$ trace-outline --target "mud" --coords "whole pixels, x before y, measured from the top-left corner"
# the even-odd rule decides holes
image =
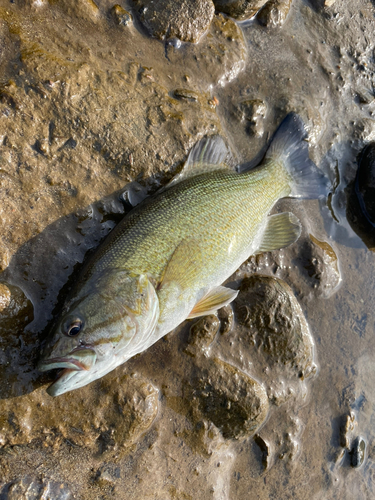
[[[244,6],[256,3],[257,18],[239,23],[227,15],[211,11],[197,34],[198,43],[180,42],[189,30],[182,22],[173,33],[150,36],[135,2],[1,0],[0,5],[0,269],[0,498],[165,499],[212,498],[216,500],[256,498],[336,499],[370,499],[374,497],[375,452],[374,415],[374,255],[347,222],[347,197],[358,167],[357,155],[374,137],[374,3],[366,1],[225,2]],[[249,258],[228,282],[240,292],[234,304],[211,316],[183,324],[146,351],[93,384],[52,400],[45,391],[55,374],[41,375],[35,368],[40,348],[83,262],[132,205],[170,180],[180,169],[191,147],[204,135],[223,134],[240,169],[258,163],[276,126],[289,110],[300,114],[309,128],[310,155],[331,180],[332,190],[327,201],[281,200],[274,211],[292,210],[304,225],[301,238],[289,248]]]

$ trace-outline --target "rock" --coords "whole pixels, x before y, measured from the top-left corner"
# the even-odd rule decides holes
[[[252,18],[263,6],[268,0],[214,0],[215,7],[218,12],[222,12],[239,21]]]
[[[361,467],[364,462],[366,453],[366,444],[365,440],[361,437],[357,437],[354,442],[352,449],[350,453],[351,459],[351,465],[353,468],[357,468]]]
[[[340,427],[340,433],[339,438],[340,446],[349,450],[350,450],[351,441],[356,422],[356,418],[354,413],[350,411],[350,414],[344,416],[342,420],[342,424]]]
[[[207,32],[213,18],[215,9],[212,0],[199,0],[195,1],[183,0],[134,0],[137,7],[137,12],[140,20],[148,30],[151,35],[162,40],[169,38],[177,38],[182,41],[197,43],[203,34]]]
[[[243,101],[239,104],[240,117],[241,121],[246,122],[247,126],[247,131],[250,135],[254,135],[258,137],[262,136],[264,132],[264,128],[263,121],[266,115],[267,108],[265,102],[259,99],[255,99],[251,100],[247,100]]]
[[[63,442],[73,447],[84,447],[100,454],[115,452],[120,454],[137,441],[142,434],[150,428],[158,412],[158,390],[144,378],[122,374],[118,371],[100,380],[95,387],[91,385],[55,399],[50,398],[43,387],[15,400],[0,400],[0,446],[10,446],[26,444],[42,438],[46,446],[60,447]]]
[[[269,468],[270,464],[270,456],[271,452],[269,443],[262,438],[259,434],[255,434],[257,435],[254,435],[254,440],[261,452],[261,461],[264,468],[266,470]]]
[[[11,293],[9,289],[4,283],[0,283],[0,313],[2,313],[5,309],[9,307],[11,300]]]
[[[282,26],[286,20],[288,14],[293,0],[269,0],[266,4],[257,15],[257,20],[263,25],[269,27],[273,27]]]
[[[120,476],[120,467],[116,466],[113,464],[105,464],[98,469],[95,477],[95,481],[99,486],[101,488],[113,487],[116,481]]]
[[[69,500],[73,498],[73,496],[69,490],[64,484],[51,481],[42,481],[26,476],[25,478],[19,479],[7,485],[4,494],[2,491],[1,498],[3,500],[41,500],[45,499],[62,500]]]
[[[191,326],[188,341],[188,347],[185,351],[193,355],[201,353],[207,350],[213,341],[220,327],[220,322],[217,316],[213,315],[209,315],[201,318],[195,323]]]
[[[16,337],[23,332],[24,327],[33,320],[34,315],[33,310],[33,306],[31,302],[19,287],[5,283],[0,283],[0,345],[2,345],[9,336]]]
[[[284,281],[268,276],[254,275],[244,279],[241,285],[239,294],[234,304],[235,310],[239,323],[248,328],[248,334],[255,345],[266,358],[266,362],[269,367],[280,365],[284,367],[284,377],[287,373],[293,378],[297,377],[303,379],[310,376],[315,369],[313,361],[314,355],[313,342],[303,313],[289,286]]]
[[[347,189],[348,198],[347,205],[347,218],[352,228],[361,238],[370,250],[375,251],[375,143],[369,143],[362,151],[359,157],[358,168],[354,182],[349,185]]]
[[[311,234],[309,234],[310,242],[309,242],[303,246],[310,248],[307,252],[300,251],[305,256],[310,255],[309,261],[304,267],[308,274],[312,282],[311,284],[315,291],[316,296],[327,298],[331,296],[337,289],[341,282],[341,276],[338,258],[336,253],[328,242],[318,240]]]
[[[117,4],[112,7],[111,12],[112,15],[117,25],[124,26],[124,27],[132,23],[132,15],[128,12],[122,7]]]
[[[218,317],[220,321],[220,332],[223,336],[224,335],[230,332],[232,329],[234,325],[234,316],[233,309],[231,305],[228,305],[218,310]]]
[[[226,439],[230,438],[235,439],[253,434],[265,420],[268,412],[268,398],[264,387],[252,378],[231,365],[215,358],[201,361],[197,377],[193,380],[190,387],[191,395],[191,402],[195,420],[199,420],[199,415],[213,423]]]

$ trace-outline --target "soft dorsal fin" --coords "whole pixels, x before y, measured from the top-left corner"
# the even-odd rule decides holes
[[[299,237],[301,233],[301,225],[297,217],[292,212],[284,212],[282,213],[273,215],[268,217],[268,221],[259,247],[256,252],[256,254],[283,248],[295,242]]]
[[[218,286],[209,291],[194,307],[187,318],[190,319],[215,313],[219,309],[227,305],[234,300],[237,296],[239,292],[222,286]]]
[[[167,186],[168,188],[186,179],[200,174],[217,170],[229,169],[224,160],[230,155],[222,137],[218,135],[211,137],[205,137],[194,145],[181,172],[175,176]]]

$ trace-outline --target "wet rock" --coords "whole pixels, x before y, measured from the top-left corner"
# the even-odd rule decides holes
[[[209,315],[201,318],[195,323],[191,326],[189,334],[188,342],[188,346],[185,351],[193,355],[201,353],[207,350],[213,341],[220,327],[220,322],[217,316],[213,315]]]
[[[350,451],[352,436],[356,423],[356,418],[354,413],[350,411],[350,414],[343,416],[342,423],[340,427],[340,432],[339,436],[340,446]]]
[[[112,15],[116,23],[121,26],[126,26],[132,23],[132,15],[122,7],[117,4],[112,7],[111,12]]]
[[[0,314],[5,309],[9,307],[11,299],[11,293],[9,289],[4,283],[0,283]]]
[[[269,276],[255,275],[244,279],[240,288],[240,293],[234,304],[236,313],[239,323],[247,327],[249,336],[257,348],[266,358],[268,366],[280,365],[284,367],[284,376],[288,374],[294,378],[304,379],[311,375],[315,369],[313,351],[313,342],[302,310],[289,286],[281,280]]]
[[[191,90],[185,89],[175,89],[173,92],[173,96],[178,99],[183,99],[194,102],[198,101],[198,93]]]
[[[304,266],[311,280],[311,284],[315,291],[315,296],[327,298],[331,296],[337,289],[341,282],[341,276],[337,254],[328,242],[318,240],[311,233],[309,236],[310,240],[304,244],[304,247],[309,250],[304,254],[306,256],[310,254],[310,257]]]
[[[352,228],[362,239],[369,249],[375,251],[375,143],[371,143],[364,148],[359,157],[358,167],[354,183],[348,186],[347,218]]]
[[[240,21],[251,18],[266,4],[267,0],[214,0],[215,7],[217,11],[222,12]]]
[[[254,440],[261,452],[261,461],[264,468],[266,470],[268,469],[270,465],[269,460],[270,462],[270,456],[271,452],[269,443],[262,438],[263,437],[258,434],[254,435]]]
[[[99,468],[96,473],[95,481],[99,486],[100,488],[104,488],[113,487],[116,481],[120,476],[120,468],[112,464],[106,464]]]
[[[224,335],[230,332],[232,329],[234,325],[234,316],[233,309],[231,305],[229,305],[219,309],[218,313],[218,317],[220,321],[220,332],[223,336]]]
[[[264,387],[255,380],[228,363],[216,358],[206,360],[200,367],[199,373],[191,385],[192,393],[191,401],[195,421],[199,415],[213,423],[220,431],[224,438],[238,438],[253,434],[265,420],[268,412],[268,398]]]
[[[16,338],[20,332],[21,333],[26,325],[32,321],[34,316],[33,311],[33,306],[31,302],[19,287],[5,283],[0,283],[0,345],[4,343],[6,338],[10,335]]]
[[[195,1],[183,0],[135,0],[138,13],[140,20],[146,27],[151,35],[162,40],[175,37],[182,41],[196,43],[208,29],[213,18],[215,9],[212,0],[199,0]]]
[[[103,454],[113,452],[120,453],[139,439],[142,434],[149,429],[158,412],[158,390],[142,377],[132,377],[115,373],[111,376],[107,376],[96,384],[85,387],[78,391],[53,399],[48,396],[44,387],[22,397],[0,401],[0,446],[10,446],[29,443],[37,439],[43,439],[45,446],[59,447],[64,443],[73,447],[84,447]]]
[[[351,459],[351,463],[352,467],[357,468],[361,467],[365,459],[366,449],[366,444],[365,440],[361,437],[357,437],[354,442],[353,445],[352,449],[350,453]]]
[[[265,6],[261,10],[257,16],[258,21],[265,26],[269,27],[273,27],[282,26],[286,20],[288,14],[293,0],[269,0]]]
[[[252,100],[248,100],[242,101],[239,105],[240,117],[241,121],[245,122],[247,127],[247,131],[250,135],[254,135],[258,137],[262,136],[264,132],[264,126],[263,121],[265,117],[267,109],[265,102],[259,99]]]
[[[62,483],[58,483],[51,481],[42,481],[26,476],[25,478],[19,479],[5,486],[4,490],[0,492],[2,500],[41,500],[45,499],[62,500],[69,500],[73,498],[73,496],[66,485]]]

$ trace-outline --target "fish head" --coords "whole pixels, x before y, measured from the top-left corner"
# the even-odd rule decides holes
[[[126,271],[111,269],[87,281],[68,302],[54,327],[49,340],[42,354],[38,367],[42,371],[61,369],[58,378],[47,390],[50,395],[56,396],[83,386],[101,377],[148,346],[147,341],[154,331],[159,317],[159,301],[154,287],[146,275],[134,275]]]

